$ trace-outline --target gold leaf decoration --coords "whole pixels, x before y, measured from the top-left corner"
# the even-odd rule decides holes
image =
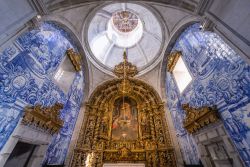
[[[167,71],[169,72],[173,72],[175,66],[179,58],[182,54],[180,51],[176,51],[169,54],[171,55],[168,56],[167,65]]]
[[[190,133],[194,133],[198,131],[200,129],[206,126],[219,120],[219,116],[216,107],[210,107],[204,106],[206,107],[194,108],[189,106],[191,105],[187,104],[183,104],[182,107],[184,111],[185,109],[186,115],[186,116],[183,124],[185,129]]]
[[[80,54],[74,51],[73,48],[69,48],[71,49],[67,49],[66,52],[67,55],[71,61],[74,67],[77,72],[81,70],[81,58]]]
[[[60,129],[63,125],[63,121],[60,118],[60,111],[63,107],[63,105],[59,103],[56,103],[56,104],[50,107],[43,107],[40,105],[36,105],[32,107],[26,107],[24,113],[23,120],[22,118],[22,123],[26,125],[31,125],[41,129],[49,132],[52,134],[58,133]]]

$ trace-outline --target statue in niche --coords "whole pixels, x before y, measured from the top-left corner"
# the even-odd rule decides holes
[[[119,153],[121,158],[128,158],[130,151],[124,146],[119,150],[118,154]]]
[[[107,116],[104,116],[101,121],[100,130],[101,133],[104,134],[102,133],[107,133],[108,132],[109,120]]]
[[[146,113],[143,112],[141,115],[141,119],[140,122],[141,128],[142,136],[146,136],[150,134],[150,130],[149,123]]]
[[[136,140],[138,136],[138,127],[137,110],[135,102],[132,99],[126,98],[123,99],[121,98],[117,100],[116,99],[115,106],[112,116],[113,114],[112,125],[112,139],[115,140]]]

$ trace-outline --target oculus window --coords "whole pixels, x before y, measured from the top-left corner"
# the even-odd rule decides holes
[[[177,84],[178,90],[179,88],[179,90],[181,94],[192,80],[192,78],[182,58],[183,57],[179,57],[179,58],[173,70],[173,74]]]

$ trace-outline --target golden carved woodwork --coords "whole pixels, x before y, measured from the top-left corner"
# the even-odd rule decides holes
[[[180,51],[176,51],[169,54],[171,55],[168,56],[167,65],[167,71],[169,72],[173,72],[175,66],[179,58],[182,54]]]
[[[74,52],[73,48],[69,48],[71,49],[67,49],[66,52],[66,53],[72,63],[74,67],[77,72],[81,70],[81,57],[79,53],[75,52]]]
[[[127,55],[125,51],[124,50],[123,57],[123,62],[122,62],[119,64],[115,66],[114,71],[113,71],[115,75],[119,78],[134,77],[137,73],[138,75],[138,71],[136,66],[132,65],[132,63],[128,62],[127,57]]]
[[[184,111],[185,109],[186,115],[186,116],[183,124],[185,129],[190,133],[194,133],[198,131],[200,129],[206,126],[219,120],[219,116],[216,107],[207,107],[207,106],[199,108],[194,108],[189,106],[189,104],[183,104],[182,107]]]
[[[60,129],[63,125],[63,121],[60,118],[60,111],[63,107],[63,105],[59,103],[57,103],[51,107],[43,107],[40,105],[36,105],[32,107],[26,107],[24,113],[23,120],[22,118],[22,123],[26,125],[31,125],[49,132],[49,133],[53,134],[58,133]]]
[[[71,164],[72,167],[102,167],[104,163],[129,162],[140,162],[145,163],[146,167],[175,167],[176,163],[175,154],[172,145],[168,128],[166,123],[165,116],[164,106],[157,92],[152,87],[137,79],[132,78],[136,73],[137,70],[134,68],[129,72],[131,68],[126,66],[127,62],[126,53],[125,55],[123,64],[114,70],[118,78],[108,81],[97,87],[90,97],[86,105],[85,115],[78,139]],[[113,112],[116,110],[114,105],[116,101],[125,97],[134,101],[135,101],[137,111],[138,133],[138,137],[135,139],[127,140],[126,138],[116,139],[112,138]],[[122,75],[122,71],[127,71],[125,75]]]

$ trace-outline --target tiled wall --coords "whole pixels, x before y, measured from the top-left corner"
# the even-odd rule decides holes
[[[188,103],[196,107],[217,105],[218,109],[227,131],[235,145],[242,159],[246,166],[250,166],[250,84],[250,66],[231,48],[217,35],[211,32],[206,32],[199,29],[200,24],[194,24],[186,29],[177,40],[173,50],[177,50],[182,51],[183,58],[193,78],[192,82],[188,86],[180,96],[180,94],[172,74],[167,72],[166,81],[166,94],[168,98],[168,107],[170,110],[181,148],[186,163],[191,164],[197,164],[199,160],[195,143],[193,139],[182,126],[182,121],[185,116],[185,112],[181,108],[181,104]]]
[[[45,161],[51,164],[62,164],[64,161],[77,117],[80,109],[80,105],[84,96],[83,94],[84,80],[82,72],[76,74],[68,94],[66,94],[52,81],[56,70],[65,55],[66,49],[71,48],[77,49],[69,34],[62,28],[51,22],[46,22],[39,27],[23,34],[0,54],[0,150],[2,149],[16,127],[23,113],[24,107],[37,104],[41,104],[45,106],[50,106],[57,102],[64,103],[64,108],[61,112],[61,117],[65,123],[59,134],[54,136],[52,142],[49,147]]]

